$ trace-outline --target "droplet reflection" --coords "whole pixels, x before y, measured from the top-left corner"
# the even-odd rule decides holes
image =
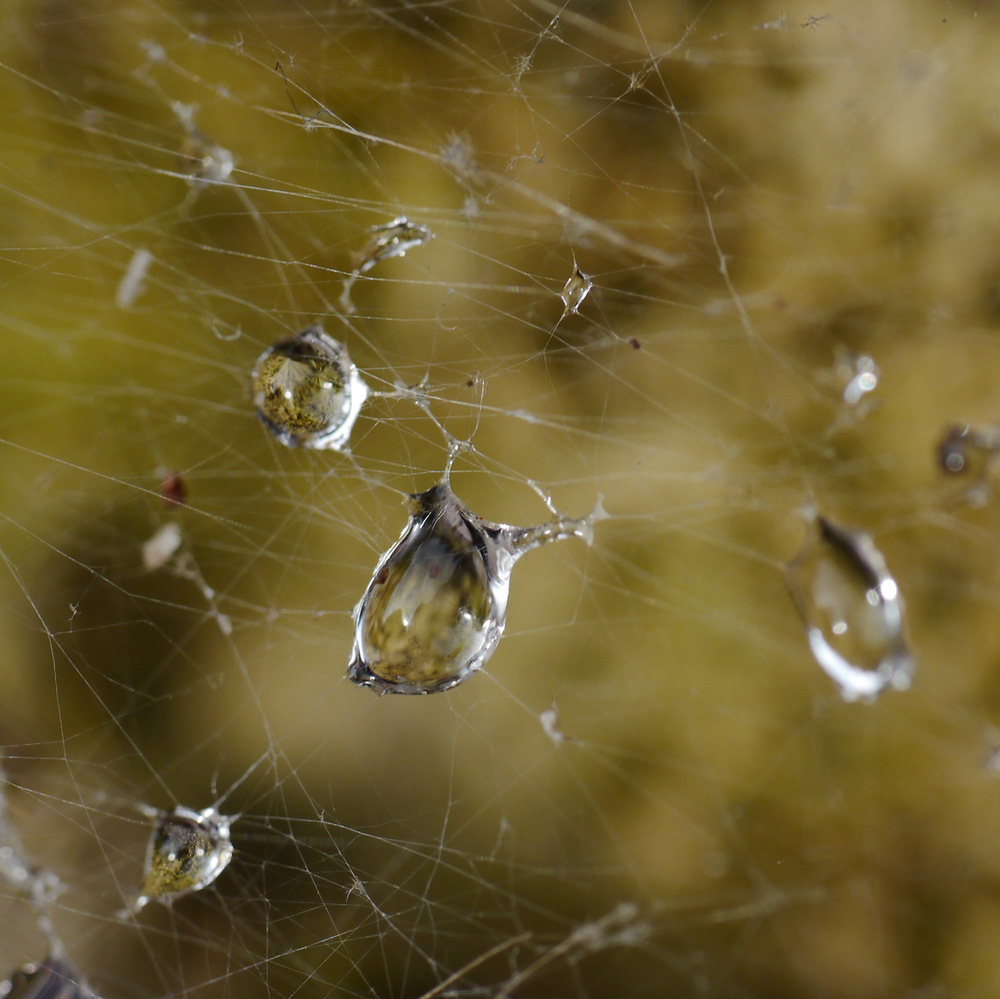
[[[868,534],[840,527],[818,515],[802,550],[788,568],[788,584],[806,628],[809,645],[818,663],[839,686],[844,700],[873,699],[888,686],[905,690],[911,683],[914,665],[903,635],[903,607],[897,584],[889,572],[884,559]]]
[[[216,880],[232,859],[233,850],[230,838],[230,819],[219,814],[214,807],[197,812],[181,806],[169,812],[155,812],[156,824],[148,843],[142,889],[132,908],[137,912],[153,898],[170,899],[204,888]]]
[[[368,388],[351,362],[345,347],[328,336],[320,326],[314,324],[295,336],[277,343],[260,356],[252,373],[253,401],[261,420],[284,445],[322,449],[343,449],[347,444],[355,422],[368,393]]]
[[[540,545],[574,536],[590,541],[595,513],[584,519],[563,519],[527,529],[485,522],[465,507],[445,482],[412,497],[410,519],[399,540],[380,560],[366,592],[354,610],[355,638],[347,675],[352,681],[382,693],[423,694],[446,690],[460,683],[482,667],[494,651],[504,629],[511,569],[520,555]]]

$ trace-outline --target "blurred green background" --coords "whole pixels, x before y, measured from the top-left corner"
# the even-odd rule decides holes
[[[1000,13],[994,3],[885,2],[824,8],[762,2],[399,0],[315,3],[9,0],[0,7],[0,613],[5,799],[0,838],[63,882],[47,913],[68,957],[102,996],[932,997],[1000,995],[998,516],[988,455],[980,473],[945,477],[935,452],[948,425],[996,421],[1000,331]],[[447,462],[446,433],[472,444],[453,470],[455,492],[482,517],[527,526],[550,518],[540,492],[567,516],[606,507],[592,546],[571,540],[529,554],[514,572],[507,631],[484,675],[442,695],[379,698],[344,681],[356,603],[378,558],[406,524],[405,494],[432,486]],[[808,506],[872,535],[902,589],[917,672],[912,690],[848,704],[811,657],[784,572],[804,541]],[[248,374],[264,348],[317,320],[344,343],[372,389],[346,453],[288,450],[268,436],[250,406]],[[136,806],[203,808],[217,800],[233,822],[234,863],[206,892],[121,917],[138,890],[149,825]],[[0,889],[0,971],[40,958],[50,945],[19,885]],[[361,275],[346,315],[340,295],[374,228],[404,215],[435,238]],[[143,565],[143,545],[169,522],[181,527],[182,547],[161,567]],[[878,387],[853,406],[842,395],[858,356],[878,365]],[[559,293],[577,265],[594,280],[577,314],[564,315]],[[163,483],[180,475],[187,501],[166,504]]]

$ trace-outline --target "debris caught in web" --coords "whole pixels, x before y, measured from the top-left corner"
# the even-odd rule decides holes
[[[557,705],[553,702],[550,708],[540,713],[539,717],[539,721],[544,732],[555,746],[561,746],[567,739],[561,728]]]
[[[142,559],[144,568],[148,571],[154,571],[165,565],[176,553],[180,548],[183,542],[183,535],[180,527],[176,522],[170,521],[163,524],[142,546]]]
[[[164,471],[160,472],[161,480],[160,494],[165,505],[170,508],[184,505],[187,498],[187,488],[184,480],[178,471]]]
[[[150,251],[144,248],[135,251],[116,290],[115,301],[118,308],[123,309],[130,307],[143,292],[145,284],[145,279],[148,269],[154,258]]]

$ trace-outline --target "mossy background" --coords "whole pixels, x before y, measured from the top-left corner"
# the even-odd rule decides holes
[[[936,445],[949,424],[996,422],[1000,352],[1000,14],[992,3],[882,2],[822,9],[800,3],[446,2],[7,2],[0,11],[0,621],[7,834],[65,885],[50,914],[69,957],[102,996],[421,996],[470,963],[443,994],[462,996],[932,997],[1000,995],[1000,785],[992,756],[1000,737],[999,518],[988,487],[978,505],[936,466]],[[405,521],[404,497],[440,477],[447,451],[437,423],[476,448],[455,463],[455,491],[483,517],[529,525],[550,516],[529,483],[538,482],[567,515],[607,507],[592,547],[569,541],[528,555],[515,571],[506,633],[486,673],[441,696],[380,698],[341,681],[351,642],[350,610]],[[806,505],[873,534],[904,594],[918,673],[912,690],[847,705],[810,656],[783,574],[804,539]],[[266,436],[249,403],[248,374],[263,348],[318,319],[345,344],[373,389],[348,454],[288,451]],[[147,826],[135,805],[202,807],[224,794],[237,856],[212,889],[124,920],[117,915],[138,890]],[[372,270],[353,286],[353,316],[337,303],[370,229],[402,214],[434,230],[435,240]],[[2,967],[39,959],[46,946],[26,900],[7,886],[0,909]],[[171,102],[192,106],[198,130],[236,159],[228,184],[192,186],[181,151],[192,142]],[[843,405],[836,363],[849,350],[874,357],[879,388],[856,410]],[[185,549],[160,571],[143,569],[141,545],[170,519],[183,529]],[[560,291],[577,263],[595,282],[579,313],[561,319]],[[153,258],[135,301],[115,302],[126,267],[140,249]],[[165,473],[180,472],[188,502],[170,509],[159,494]],[[549,739],[538,719],[555,703],[565,742]],[[432,415],[404,396],[418,385]]]

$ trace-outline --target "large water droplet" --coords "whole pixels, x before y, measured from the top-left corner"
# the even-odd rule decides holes
[[[504,629],[511,569],[519,556],[541,544],[575,536],[590,540],[593,517],[559,520],[527,529],[485,522],[465,507],[445,482],[412,497],[411,517],[401,537],[379,562],[369,586],[354,611],[355,640],[347,675],[352,681],[382,693],[422,694],[446,690],[460,683],[480,669],[493,653]]]
[[[260,356],[252,373],[253,401],[260,418],[281,442],[289,446],[301,446],[319,449],[342,449],[348,442],[355,422],[368,393],[368,388],[351,362],[345,347],[327,335],[320,326],[314,324],[295,336],[274,345]]]
[[[810,647],[818,663],[839,686],[844,700],[872,699],[889,685],[902,690],[910,685],[914,666],[903,635],[903,607],[897,584],[889,572],[884,559],[868,534],[838,526],[818,515],[799,556],[788,566],[788,582],[794,601],[805,624]]]
[[[183,807],[178,807],[169,812],[155,812],[156,824],[148,843],[142,889],[132,908],[137,912],[152,898],[171,899],[208,886],[219,876],[232,859],[233,850],[230,838],[230,819],[219,814],[215,808],[208,808],[199,812]]]

